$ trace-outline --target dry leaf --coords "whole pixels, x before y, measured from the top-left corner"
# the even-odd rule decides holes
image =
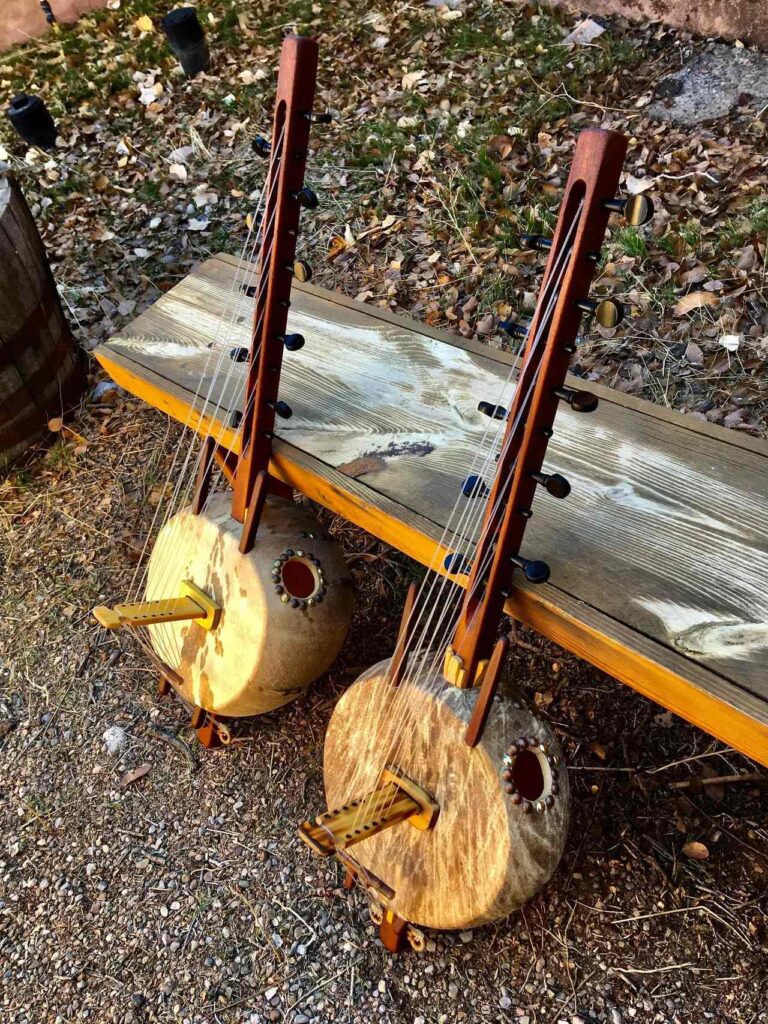
[[[711,292],[701,291],[696,291],[684,296],[679,300],[674,309],[675,316],[682,316],[698,308],[705,306],[717,305],[721,300]]]
[[[720,345],[730,352],[735,352],[738,350],[742,337],[739,333],[735,335],[724,335],[720,337],[719,342]]]
[[[607,756],[605,747],[597,741],[592,741],[589,745],[591,750],[601,759],[599,760],[605,761]]]
[[[591,18],[587,18],[580,22],[575,27],[563,40],[564,44],[586,45],[605,32],[605,28]]]
[[[150,770],[150,763],[145,763],[127,772],[126,773],[121,780],[120,787],[125,787],[145,776]]]
[[[709,855],[709,850],[703,843],[695,841],[689,841],[683,847],[683,853],[687,856],[693,859],[702,861],[708,859]]]
[[[425,77],[425,70],[417,70],[412,72],[407,73],[402,76],[401,87],[405,90],[411,90]]]
[[[702,366],[704,362],[704,356],[702,350],[695,342],[692,341],[688,343],[685,352],[685,357],[688,362],[696,366]]]
[[[60,417],[54,417],[48,421],[48,429],[55,433],[61,431],[63,424],[63,419]]]

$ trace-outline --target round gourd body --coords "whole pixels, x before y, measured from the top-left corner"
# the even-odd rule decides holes
[[[342,647],[350,624],[353,604],[352,581],[339,547],[310,513],[286,498],[267,497],[253,549],[243,556],[238,550],[243,525],[230,515],[231,496],[216,495],[197,516],[188,508],[173,516],[161,530],[149,563],[146,593],[147,600],[177,597],[182,580],[190,580],[222,607],[218,625],[209,632],[191,620],[148,627],[155,653],[182,678],[182,696],[196,706],[223,716],[249,716],[273,710],[299,696],[319,676],[329,668]]]
[[[479,691],[454,687],[423,658],[421,670],[410,667],[399,687],[392,687],[387,681],[388,660],[372,667],[344,694],[335,707],[326,736],[324,758],[325,795],[330,809],[341,807],[377,787],[382,768],[392,766],[419,784],[440,806],[434,828],[422,832],[406,822],[393,826],[354,845],[347,852],[364,869],[359,876],[378,901],[412,924],[438,929],[463,929],[500,919],[527,902],[549,880],[561,857],[567,835],[569,792],[560,746],[549,726],[516,693],[497,694],[481,742],[472,749],[463,740]],[[384,895],[388,886],[394,896]]]

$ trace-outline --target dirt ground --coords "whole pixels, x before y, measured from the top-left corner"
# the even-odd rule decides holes
[[[472,933],[430,934],[427,954],[391,957],[377,944],[364,898],[342,889],[339,866],[312,858],[295,835],[295,824],[322,805],[321,757],[324,731],[336,699],[361,671],[392,651],[402,598],[417,567],[362,532],[320,511],[349,559],[359,592],[353,630],[340,659],[304,700],[248,724],[231,749],[207,753],[197,747],[180,705],[156,696],[154,673],[140,651],[94,625],[89,609],[126,591],[176,435],[164,418],[114,390],[95,390],[66,431],[0,480],[2,595],[0,654],[0,1008],[8,1022],[368,1022],[403,1024],[512,1021],[522,1024],[725,1021],[752,1024],[766,1019],[768,803],[761,768],[534,634],[520,629],[509,658],[508,681],[524,689],[562,738],[571,772],[574,822],[563,863],[546,889],[512,918]],[[86,349],[116,330],[208,253],[236,244],[261,168],[253,166],[247,140],[266,127],[270,70],[285,26],[313,22],[324,46],[323,103],[340,114],[314,153],[321,212],[303,241],[321,283],[502,346],[497,319],[523,310],[537,272],[512,241],[522,225],[550,222],[561,154],[594,110],[632,131],[628,168],[640,191],[650,178],[662,212],[648,234],[615,233],[608,243],[603,284],[633,304],[633,316],[615,337],[588,334],[578,349],[583,375],[752,434],[765,430],[765,123],[748,101],[719,123],[682,129],[643,120],[637,104],[696,44],[670,33],[610,23],[604,41],[561,53],[568,16],[502,5],[372,5],[364,16],[342,5],[291,5],[279,14],[212,2],[209,34],[220,55],[210,77],[190,84],[179,79],[160,39],[136,26],[153,5],[136,2],[82,21],[70,34],[3,55],[2,89],[41,82],[64,135],[53,155],[31,154],[6,132],[2,139],[42,229],[67,306]],[[707,777],[748,773],[743,783],[701,785]]]

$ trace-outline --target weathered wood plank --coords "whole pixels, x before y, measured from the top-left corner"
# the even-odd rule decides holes
[[[582,416],[562,408],[547,464],[570,478],[574,492],[566,503],[540,496],[527,538],[526,553],[552,563],[552,580],[535,604],[576,604],[598,616],[602,628],[612,621],[638,640],[659,646],[652,660],[674,666],[678,677],[716,676],[762,699],[768,698],[768,596],[764,582],[768,571],[768,499],[761,483],[768,468],[768,448],[756,441],[595,387],[603,402],[595,415]],[[293,418],[278,425],[279,436],[313,459],[327,475],[334,468],[343,488],[359,494],[361,509],[356,521],[366,520],[364,508],[394,508],[396,518],[432,522],[428,534],[439,536],[488,420],[476,411],[479,399],[498,400],[512,360],[507,356],[309,286],[296,287],[289,327],[306,335],[305,349],[285,359],[281,395],[295,409]],[[127,332],[104,347],[103,354],[144,377],[173,384],[179,399],[193,400],[208,353],[212,370],[222,350],[247,342],[251,301],[241,296],[237,322],[210,347],[231,289],[234,260],[219,257],[207,262],[135,321]],[[224,354],[226,384],[214,390],[214,409],[221,397],[220,415],[239,406],[244,370]]]

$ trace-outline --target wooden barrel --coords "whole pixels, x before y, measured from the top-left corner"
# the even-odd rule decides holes
[[[86,381],[85,358],[76,345],[64,315],[43,245],[30,212],[17,183],[9,176],[0,176],[0,469],[22,454],[28,447],[48,434],[47,421],[68,411],[79,401]]]

